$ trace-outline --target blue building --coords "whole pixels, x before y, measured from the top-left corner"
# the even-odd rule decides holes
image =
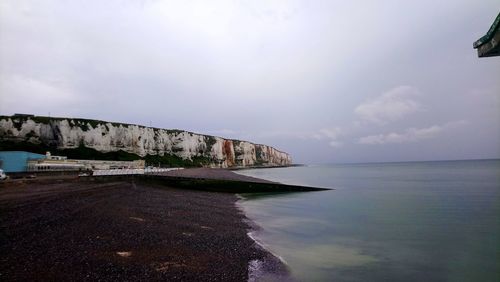
[[[27,171],[27,161],[30,159],[42,159],[46,157],[45,155],[38,154],[22,151],[0,151],[0,168],[4,170],[4,172],[8,173],[15,172],[23,172]]]

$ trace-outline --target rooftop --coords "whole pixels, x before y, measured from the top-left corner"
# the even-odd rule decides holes
[[[473,43],[473,47],[478,50],[478,56],[483,57],[500,56],[500,13],[499,13],[487,33],[479,39]]]

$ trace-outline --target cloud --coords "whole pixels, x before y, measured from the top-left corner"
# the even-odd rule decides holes
[[[320,130],[319,133],[321,135],[326,137],[330,139],[336,139],[343,134],[343,130],[342,129],[338,127],[333,127],[335,128],[325,128]]]
[[[71,87],[60,81],[52,81],[42,80],[35,78],[16,75],[0,76],[0,93],[7,93],[8,95],[2,94],[0,97],[0,110],[7,112],[22,112],[31,113],[41,109],[62,108],[74,105],[78,103],[80,99],[73,91]]]
[[[433,138],[442,132],[442,131],[457,127],[467,123],[464,121],[455,121],[457,122],[452,122],[442,125],[435,125],[425,128],[410,128],[401,133],[393,133],[373,135],[363,137],[359,138],[358,143],[368,145],[375,145],[397,143],[405,143],[416,142],[421,140]]]
[[[278,137],[293,139],[309,140],[326,141],[330,146],[335,148],[340,147],[344,144],[337,139],[346,134],[345,130],[339,127],[332,127],[330,128],[323,128],[318,130],[302,131],[293,131],[283,130],[265,131],[255,132],[247,137],[256,136],[263,138]]]
[[[340,147],[344,144],[343,143],[338,141],[332,140],[334,141],[330,141],[329,144],[330,146],[335,148]]]
[[[324,128],[313,134],[312,137],[319,140],[325,139],[329,140],[328,144],[332,147],[336,148],[340,147],[344,144],[338,140],[339,137],[345,134],[344,130],[339,127],[334,127],[332,128]]]
[[[394,121],[400,119],[405,116],[414,113],[421,109],[421,105],[416,101],[412,99],[412,97],[418,95],[419,91],[415,88],[410,86],[399,86],[384,93],[380,96],[374,99],[366,101],[366,102],[357,106],[354,111],[362,120],[377,124],[384,124],[390,121]]]

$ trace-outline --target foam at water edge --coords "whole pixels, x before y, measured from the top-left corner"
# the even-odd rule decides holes
[[[287,265],[287,262],[280,256],[271,251],[265,244],[257,240],[253,235],[254,232],[249,232],[248,231],[247,236],[251,239],[259,246],[265,250],[280,261],[282,263],[285,265]]]
[[[256,260],[249,261],[248,268],[248,281],[251,282],[259,281],[264,278],[267,278],[266,281],[273,281],[272,277],[284,279],[285,277],[272,273],[267,273],[265,265],[267,259],[263,260]],[[258,240],[254,235],[259,227],[254,222],[247,218],[247,223],[252,227],[253,231],[247,233],[247,235],[255,244],[261,248],[284,265],[287,266],[287,262],[280,256],[274,253],[263,243]],[[238,201],[236,201],[235,205],[241,212],[245,213],[243,206],[241,205],[241,201],[245,201],[245,197],[237,194]],[[268,260],[267,263],[272,263]]]

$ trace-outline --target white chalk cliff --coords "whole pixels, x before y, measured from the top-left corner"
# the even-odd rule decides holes
[[[208,160],[207,166],[216,167],[283,166],[292,164],[291,157],[286,153],[269,146],[242,141],[226,139],[219,137],[198,134],[185,131],[161,129],[136,125],[123,124],[92,120],[65,118],[56,118],[21,116],[0,117],[0,140],[5,140],[17,142],[21,141],[55,147],[59,149],[68,149],[77,148],[82,145],[104,153],[122,150],[143,157],[150,155],[174,155],[185,160],[190,160],[195,157],[202,157]]]

